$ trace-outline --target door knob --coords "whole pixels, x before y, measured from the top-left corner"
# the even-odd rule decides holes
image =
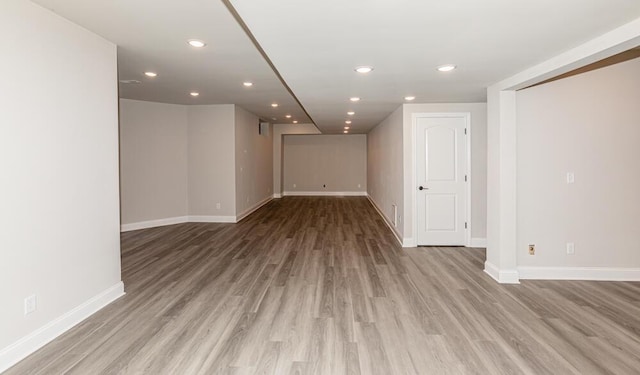
[[[417,189],[422,190],[427,190],[429,189],[422,186],[418,186],[420,187]]]

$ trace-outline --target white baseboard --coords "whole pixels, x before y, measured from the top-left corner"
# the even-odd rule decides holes
[[[556,280],[582,280],[605,281],[640,281],[640,268],[618,268],[596,267],[518,267],[518,271],[521,279]]]
[[[383,220],[386,224],[391,230],[400,245],[404,247],[403,242],[401,236],[396,227],[394,227],[390,221],[382,212],[374,200],[367,194],[366,196],[380,216],[384,219]]]
[[[121,225],[121,232],[125,232],[130,231],[155,227],[177,224],[184,223],[188,221],[188,216],[182,216],[178,217],[174,217],[152,220],[147,221],[124,224]]]
[[[188,222],[205,223],[236,223],[236,216],[220,216],[198,215],[189,215],[188,218]]]
[[[504,284],[519,284],[519,275],[518,270],[501,270],[496,266],[489,261],[485,261],[485,267],[484,272],[486,273],[499,283]]]
[[[405,237],[402,243],[402,246],[406,248],[411,247],[417,247],[417,241],[415,238],[411,237],[407,237],[406,239]]]
[[[368,196],[366,191],[337,192],[333,191],[286,191],[281,195],[286,196]]]
[[[274,198],[271,196],[269,196],[256,204],[239,215],[236,218],[235,222],[239,222],[240,221],[251,214],[252,213],[272,200]]]
[[[0,351],[0,373],[6,370],[54,339],[73,327],[107,305],[124,295],[124,284],[120,281],[106,290],[93,297],[87,301],[50,322],[28,335]]]
[[[470,247],[479,248],[486,248],[487,246],[487,239],[485,238],[471,238],[470,245],[469,244]]]
[[[271,195],[237,216],[223,216],[201,215],[194,215],[166,218],[141,222],[131,223],[121,225],[121,232],[124,232],[162,226],[191,222],[204,223],[236,223],[246,217],[259,208],[273,199]]]
[[[282,194],[278,193],[274,194],[273,193],[273,197],[274,199],[278,199],[282,198]]]

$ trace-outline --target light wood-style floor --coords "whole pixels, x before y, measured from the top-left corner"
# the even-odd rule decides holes
[[[521,285],[501,286],[483,273],[484,250],[463,248],[424,248],[402,249],[366,198],[289,197],[273,201],[239,224],[186,224],[122,233],[122,266],[127,295],[110,305],[8,371],[7,374],[447,374],[640,374],[640,283],[525,281]]]

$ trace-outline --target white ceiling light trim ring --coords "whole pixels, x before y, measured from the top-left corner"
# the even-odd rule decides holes
[[[458,67],[456,65],[452,64],[447,64],[436,67],[438,68],[436,69],[441,72],[449,72],[454,70]]]

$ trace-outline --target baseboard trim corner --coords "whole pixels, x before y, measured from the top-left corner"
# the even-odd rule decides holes
[[[121,225],[121,232],[126,232],[136,230],[169,225],[185,223],[188,222],[188,216],[182,216],[178,217],[173,217],[153,220],[131,223]]]
[[[408,237],[403,239],[402,246],[405,248],[410,248],[417,247],[417,241],[415,238],[411,237]]]
[[[0,373],[5,371],[19,362],[54,339],[78,324],[87,318],[125,294],[124,289],[124,283],[120,281],[102,292],[50,322],[0,351]]]
[[[518,270],[501,270],[496,266],[489,261],[485,261],[485,265],[484,272],[486,273],[496,281],[502,284],[520,284],[520,279]]]
[[[485,238],[471,238],[470,242],[469,247],[478,248],[486,248],[487,246],[487,239]]]
[[[269,202],[273,199],[273,196],[269,196],[246,210],[244,212],[237,216],[235,222],[239,222],[260,208]]]

